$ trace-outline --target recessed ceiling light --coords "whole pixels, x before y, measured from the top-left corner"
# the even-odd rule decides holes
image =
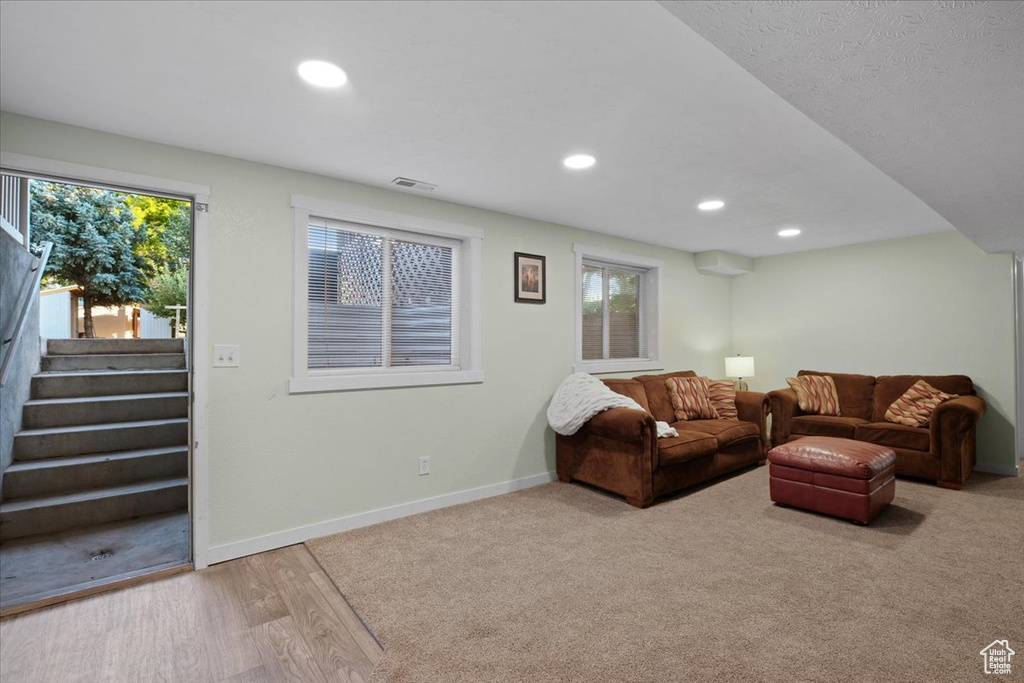
[[[566,157],[563,161],[565,167],[576,170],[590,168],[596,163],[596,159],[592,155],[586,154],[577,154]]]
[[[347,76],[341,68],[329,62],[314,60],[309,60],[299,65],[298,70],[299,75],[310,84],[326,88],[335,88],[344,85],[347,81]]]
[[[802,232],[799,228],[785,228],[777,232],[778,236],[783,237],[793,237],[798,235]]]
[[[698,208],[703,211],[712,211],[720,209],[725,206],[725,202],[721,200],[707,200],[702,202],[698,204]]]

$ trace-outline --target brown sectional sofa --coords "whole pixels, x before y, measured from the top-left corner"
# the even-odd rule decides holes
[[[788,388],[769,392],[772,418],[772,444],[777,446],[805,436],[826,436],[853,439],[893,448],[896,454],[896,474],[934,480],[943,488],[959,489],[974,469],[976,456],[976,424],[987,409],[984,400],[977,396],[971,378],[961,375],[933,376],[907,375],[877,377],[864,375],[801,370],[797,375],[828,375],[833,378],[839,399],[841,416],[807,415],[799,409],[795,392]],[[886,422],[884,416],[887,408],[918,380],[923,380],[939,390],[960,396],[938,405],[927,427],[917,428]]]
[[[614,408],[597,414],[573,436],[556,435],[556,467],[559,479],[564,482],[577,481],[584,482],[624,496],[629,504],[642,508],[651,505],[655,499],[747,466],[765,462],[768,447],[766,423],[770,403],[764,393],[738,391],[736,401],[739,420],[699,420],[676,422],[665,379],[674,376],[696,377],[696,372],[685,371],[658,375],[646,375],[628,379],[607,379],[602,381],[613,390],[635,400],[644,410]],[[679,437],[657,439],[655,421],[669,422],[679,433]]]

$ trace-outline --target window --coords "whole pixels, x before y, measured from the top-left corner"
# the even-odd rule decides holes
[[[646,331],[643,325],[643,284],[646,270],[584,259],[582,266],[582,360],[633,359],[647,357]]]
[[[453,240],[430,239],[414,235],[389,234],[356,224],[311,218],[308,231],[309,262],[308,283],[308,368],[380,368],[410,366],[441,366],[450,368],[458,365],[458,315],[458,266],[461,243]]]
[[[658,281],[661,265],[660,261],[576,245],[577,265],[577,371],[594,372],[609,372],[660,369],[658,313]]]
[[[320,391],[483,381],[479,358],[479,260],[481,233],[471,228],[293,196],[296,225],[296,291],[295,372],[291,382],[291,392]]]

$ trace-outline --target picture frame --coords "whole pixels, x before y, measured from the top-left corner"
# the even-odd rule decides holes
[[[542,304],[546,303],[546,257],[542,255],[514,252],[514,301],[518,303],[527,303]]]

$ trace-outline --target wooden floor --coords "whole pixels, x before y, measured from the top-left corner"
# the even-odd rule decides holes
[[[381,655],[381,648],[307,550],[300,544],[201,570],[0,620],[0,679],[4,683],[90,681],[178,681],[246,683],[292,681],[319,683],[365,681]]]

